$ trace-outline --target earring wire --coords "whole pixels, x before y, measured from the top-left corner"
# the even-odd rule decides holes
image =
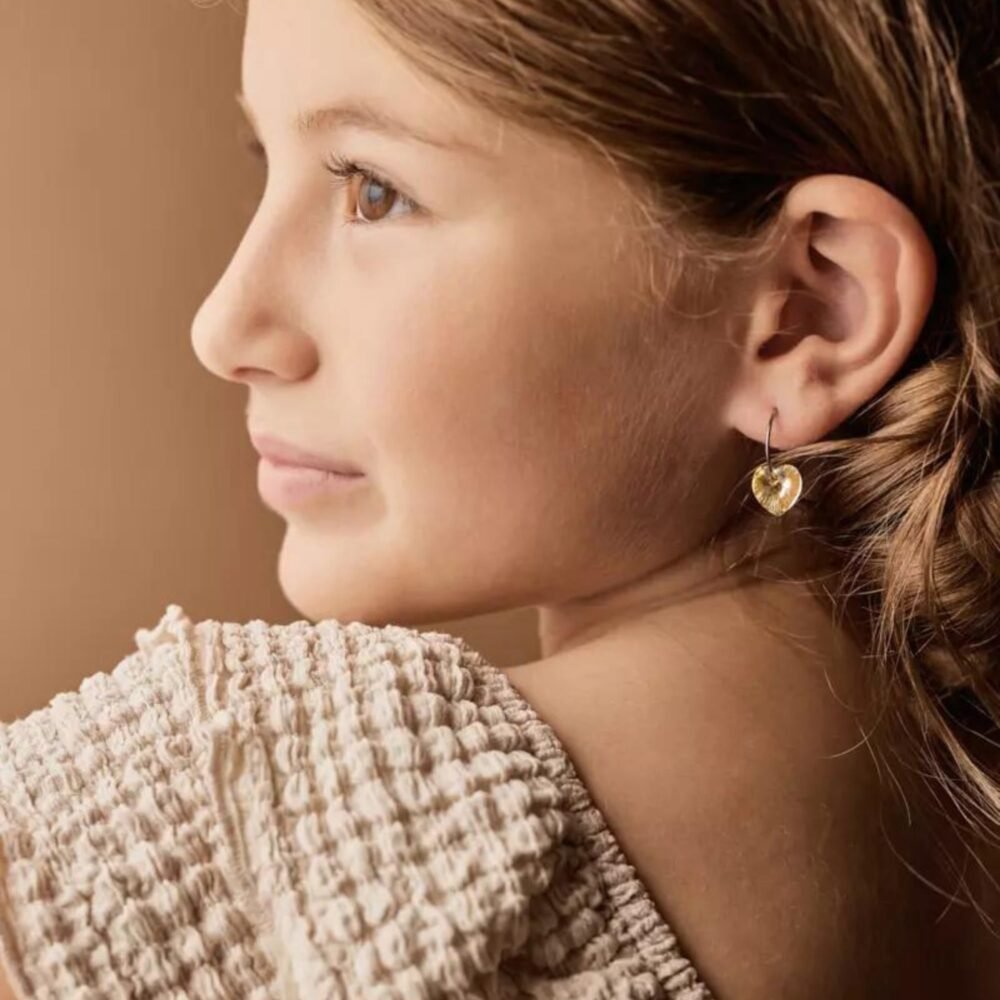
[[[774,418],[778,412],[778,408],[774,406],[768,424],[765,443],[765,458],[769,474],[773,472],[772,463],[771,465],[769,446],[770,444],[771,428]]]

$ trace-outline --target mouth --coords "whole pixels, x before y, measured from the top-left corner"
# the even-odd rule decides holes
[[[295,507],[320,497],[328,497],[346,489],[350,491],[366,479],[365,474],[346,474],[308,466],[273,462],[266,458],[261,458],[258,468],[258,489],[262,497],[269,505],[280,508]]]
[[[254,447],[264,460],[276,467],[291,469],[303,469],[325,472],[348,478],[364,476],[362,470],[352,463],[344,459],[305,450],[273,436],[261,433],[251,433],[251,439]]]

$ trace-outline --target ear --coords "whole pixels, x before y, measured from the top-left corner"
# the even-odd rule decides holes
[[[753,277],[737,344],[741,355],[725,413],[726,423],[754,441],[764,442],[773,407],[778,409],[771,431],[771,448],[780,449],[818,441],[873,397],[898,370],[915,344],[932,303],[937,275],[936,254],[923,228],[909,208],[880,186],[855,176],[830,174],[807,177],[788,191],[783,208],[785,238],[766,270]]]

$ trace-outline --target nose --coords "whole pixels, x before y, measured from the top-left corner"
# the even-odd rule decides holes
[[[282,270],[281,260],[302,260],[301,256],[280,243],[277,226],[258,211],[221,277],[199,307],[191,324],[190,339],[195,356],[209,372],[226,381],[247,382],[263,373],[289,379],[302,377],[305,369],[315,365],[315,354],[310,341],[292,321],[295,309],[293,284]]]

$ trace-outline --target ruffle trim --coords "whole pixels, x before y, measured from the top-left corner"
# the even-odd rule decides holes
[[[459,636],[437,631],[419,631],[391,625],[392,633],[408,632],[427,640],[453,642],[463,653],[463,664],[481,679],[506,717],[523,731],[533,753],[545,767],[548,775],[564,792],[567,811],[575,817],[583,836],[582,844],[612,904],[611,931],[619,940],[632,946],[644,966],[651,970],[671,1000],[715,1000],[714,995],[681,949],[676,934],[655,903],[578,774],[557,734],[513,685],[507,675]],[[156,626],[135,631],[136,647],[149,656],[160,644],[180,643],[184,659],[196,670],[200,669],[192,653],[193,624],[179,604],[169,604]]]

